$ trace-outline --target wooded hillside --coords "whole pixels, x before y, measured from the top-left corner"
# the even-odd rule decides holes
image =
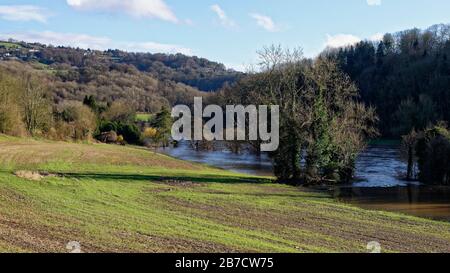
[[[436,25],[424,30],[412,29],[392,34],[386,34],[381,41],[363,41],[354,46],[326,51],[324,55],[336,58],[341,67],[352,79],[360,89],[361,99],[366,103],[376,107],[381,120],[380,128],[384,136],[397,136],[407,134],[414,128],[420,130],[439,120],[450,122],[450,25]]]
[[[170,105],[192,101],[193,95],[202,95],[199,91],[216,91],[226,84],[234,82],[242,73],[226,69],[224,65],[201,58],[187,56],[180,54],[173,55],[142,53],[129,53],[117,50],[99,51],[50,46],[33,43],[11,41],[0,43],[0,54],[1,66],[14,73],[22,74],[24,70],[38,70],[46,72],[55,84],[53,89],[55,102],[59,102],[63,100],[82,100],[87,95],[94,95],[98,101],[109,102],[119,99],[124,99],[130,102],[138,111],[149,112],[159,111],[162,105]]]

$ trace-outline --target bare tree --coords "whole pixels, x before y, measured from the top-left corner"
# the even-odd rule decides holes
[[[52,118],[52,113],[51,106],[48,94],[47,85],[39,81],[37,77],[33,75],[27,75],[24,80],[24,84],[23,93],[21,97],[21,103],[24,121],[26,129],[31,135],[35,135],[39,130],[44,130],[49,128],[51,124]]]

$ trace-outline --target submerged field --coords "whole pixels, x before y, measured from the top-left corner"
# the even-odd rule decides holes
[[[75,144],[29,140],[0,136],[0,252],[67,252],[67,242],[78,241],[83,252],[367,252],[367,242],[378,241],[385,252],[450,252],[450,224],[384,212],[368,211],[338,203],[324,194],[310,192],[293,187],[274,184],[270,179],[241,175],[175,159],[138,148],[92,144]]]

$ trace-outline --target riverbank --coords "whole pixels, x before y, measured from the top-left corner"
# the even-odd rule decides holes
[[[370,211],[339,203],[325,194],[300,190],[298,188],[275,184],[268,178],[234,173],[176,159],[139,148],[94,144],[78,144],[20,139],[0,136],[0,252],[67,252],[67,242],[78,241],[85,252],[367,252],[367,242],[378,241],[384,252],[450,252],[450,224],[388,212]],[[39,174],[36,179],[23,173]]]
[[[358,157],[356,162],[355,179],[351,184],[324,187],[325,191],[338,201],[344,202],[364,208],[402,213],[431,219],[450,222],[450,187],[446,186],[438,187],[430,185],[423,185],[417,182],[409,182],[402,179],[406,169],[406,164],[401,157],[399,145],[392,142],[384,141],[370,144]],[[262,176],[273,176],[271,160],[265,153],[259,156],[246,150],[235,154],[226,147],[217,145],[214,150],[195,150],[186,142],[182,142],[175,148],[160,149],[160,152],[182,160],[206,164],[240,173]]]

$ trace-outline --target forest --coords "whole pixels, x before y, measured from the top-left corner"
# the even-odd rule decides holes
[[[415,29],[407,30],[392,34],[385,34],[381,41],[363,41],[353,46],[337,49],[329,49],[321,54],[336,60],[343,71],[349,75],[359,88],[362,101],[376,108],[380,120],[379,127],[383,137],[398,137],[409,133],[412,129],[421,130],[438,121],[450,122],[450,25],[435,25],[425,30]]]

